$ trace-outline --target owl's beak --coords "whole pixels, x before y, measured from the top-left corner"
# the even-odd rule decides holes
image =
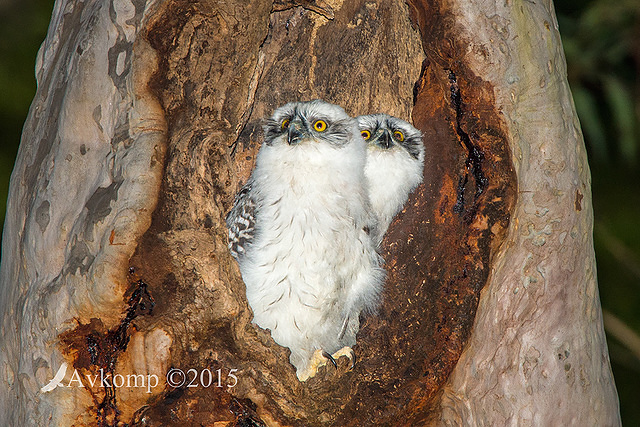
[[[389,149],[392,145],[393,144],[391,136],[388,130],[384,130],[383,134],[378,138],[378,145],[383,148],[385,149]]]
[[[300,142],[300,141],[303,137],[303,133],[301,132],[298,124],[296,123],[291,123],[289,128],[288,131],[287,141],[289,145],[294,145]]]

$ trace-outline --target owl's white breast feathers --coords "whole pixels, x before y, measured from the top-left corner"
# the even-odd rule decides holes
[[[365,175],[370,186],[369,193],[370,202],[374,212],[378,215],[379,222],[378,226],[383,235],[396,213],[401,210],[408,197],[409,193],[421,183],[423,175],[423,166],[421,162],[415,160],[399,147],[385,150],[369,144],[365,169]]]
[[[355,332],[346,335],[344,343],[336,340],[346,316],[357,332],[357,316],[361,310],[373,307],[377,302],[384,275],[374,242],[365,230],[374,226],[367,195],[364,175],[365,145],[359,141],[338,148],[329,144],[307,141],[299,145],[277,144],[261,148],[253,175],[252,196],[256,203],[256,227],[253,242],[239,261],[247,289],[247,298],[254,312],[254,321],[261,327],[270,329],[275,341],[292,349],[291,361],[298,367],[305,364],[302,360],[318,348],[333,352],[345,345],[355,345]],[[330,316],[325,313],[343,313]]]

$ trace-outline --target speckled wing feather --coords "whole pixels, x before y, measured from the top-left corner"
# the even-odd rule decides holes
[[[253,240],[255,228],[255,202],[251,196],[252,182],[250,179],[241,189],[236,196],[233,207],[226,217],[226,222],[228,229],[228,247],[233,257],[237,259],[244,255],[247,247]]]

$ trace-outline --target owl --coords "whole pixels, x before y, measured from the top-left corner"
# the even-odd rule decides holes
[[[264,126],[264,141],[257,155],[255,167],[247,183],[240,191],[226,220],[229,232],[229,249],[238,262],[246,290],[247,300],[253,311],[255,323],[262,328],[269,329],[274,340],[291,350],[290,361],[295,367],[298,378],[303,381],[315,374],[315,369],[329,358],[333,362],[332,353],[349,355],[359,328],[359,313],[374,310],[378,302],[384,276],[375,238],[377,224],[369,203],[367,182],[364,175],[366,156],[366,146],[355,119],[348,116],[341,107],[320,100],[290,103],[278,108]]]
[[[372,209],[376,217],[377,223],[377,234],[375,238],[379,244],[394,216],[400,211],[407,200],[409,193],[421,183],[423,178],[424,148],[421,132],[406,121],[385,114],[361,115],[357,119],[362,136],[367,143],[367,157],[365,169],[365,174],[369,187],[368,193]]]

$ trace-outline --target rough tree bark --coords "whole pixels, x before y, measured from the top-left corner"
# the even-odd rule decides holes
[[[610,370],[595,279],[589,173],[582,138],[569,91],[557,25],[551,2],[490,2],[481,0],[343,1],[96,1],[57,1],[49,32],[37,59],[38,90],[25,127],[10,190],[1,268],[2,348],[0,352],[0,425],[484,425],[529,424],[619,425],[617,398]],[[425,180],[390,227],[382,248],[388,274],[380,313],[364,319],[355,349],[359,361],[353,369],[341,358],[337,369],[324,368],[305,384],[297,380],[286,349],[275,345],[268,332],[254,326],[237,266],[227,251],[224,218],[240,185],[248,178],[261,139],[260,120],[286,101],[317,98],[340,104],[352,115],[381,111],[409,119],[424,132],[427,153]],[[165,383],[165,374],[176,367],[189,375],[180,387]],[[206,387],[206,374],[189,387],[190,370],[213,373],[213,386]],[[117,385],[117,378],[136,376],[142,383]],[[57,372],[64,387],[46,388]]]

